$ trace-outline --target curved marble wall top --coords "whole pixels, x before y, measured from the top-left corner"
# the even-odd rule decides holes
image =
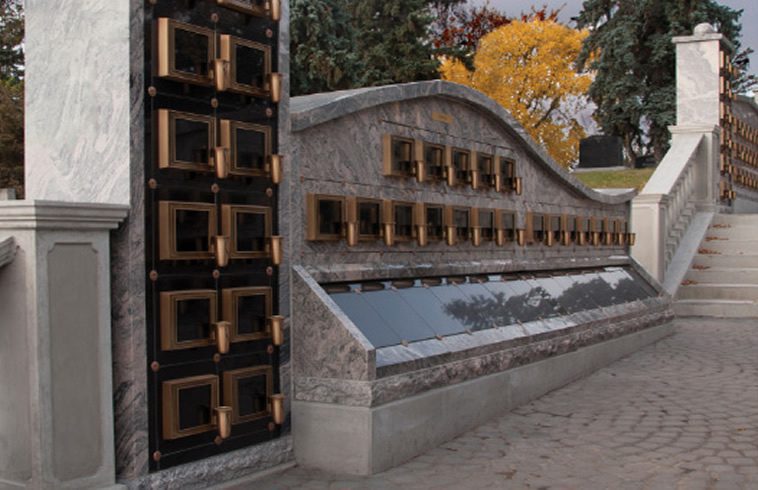
[[[439,80],[366,88],[296,97],[291,99],[291,116],[292,132],[297,133],[351,114],[386,104],[430,97],[437,97],[451,99],[474,107],[490,115],[510,135],[518,142],[535,161],[541,164],[571,190],[582,196],[603,204],[614,205],[628,202],[636,195],[635,191],[612,194],[601,193],[586,186],[571,175],[554,161],[542,148],[538,146],[522,126],[499,104],[482,93],[462,85]]]

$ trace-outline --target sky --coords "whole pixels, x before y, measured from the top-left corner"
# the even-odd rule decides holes
[[[742,26],[742,36],[741,43],[743,48],[752,47],[756,52],[751,55],[751,72],[758,75],[758,0],[720,0],[719,3],[738,10],[744,10],[741,18]],[[530,11],[531,5],[541,6],[546,5],[550,8],[558,8],[564,6],[561,12],[561,20],[568,23],[571,18],[577,15],[581,9],[582,0],[538,0],[533,2],[521,0],[489,0],[490,5],[502,11],[511,16]],[[469,0],[471,4],[481,5],[487,2],[487,0]]]

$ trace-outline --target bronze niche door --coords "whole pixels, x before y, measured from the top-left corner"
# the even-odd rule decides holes
[[[282,238],[278,233],[278,185],[283,177],[278,149],[278,28],[279,2],[253,0],[160,0],[145,3],[145,192],[146,314],[150,471],[157,471],[269,441],[288,431],[280,391],[280,349],[284,342],[279,307],[278,267],[282,259]]]

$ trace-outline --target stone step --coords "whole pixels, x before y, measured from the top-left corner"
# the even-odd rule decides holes
[[[728,318],[758,318],[758,305],[751,301],[721,300],[712,300],[708,301],[698,300],[679,300],[674,303],[674,310],[677,316],[682,317],[705,317]]]
[[[682,285],[678,290],[677,295],[678,299],[709,300],[713,299],[724,300],[735,300],[758,301],[758,285],[744,284],[723,284],[704,283],[696,284]]]
[[[755,268],[758,264],[758,255],[709,255],[699,254],[695,256],[693,263],[693,267],[726,268]]]
[[[720,214],[715,216],[713,220],[713,224],[748,225],[758,225],[758,215],[754,214]]]
[[[720,252],[725,255],[749,255],[758,251],[758,240],[754,239],[750,240],[738,240],[734,239],[722,240],[710,240],[706,239],[701,244],[701,249],[703,248]]]
[[[710,268],[708,269],[691,269],[687,274],[685,279],[699,283],[725,284],[749,284],[758,285],[758,268]]]
[[[738,226],[740,227],[724,228],[709,228],[706,234],[706,238],[710,237],[725,238],[732,240],[754,240],[758,239],[758,226],[755,227],[751,226]]]

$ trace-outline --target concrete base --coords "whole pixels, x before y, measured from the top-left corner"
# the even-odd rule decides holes
[[[340,474],[367,475],[381,472],[403,463],[495,417],[576,380],[673,333],[673,324],[667,324],[642,331],[518,368],[432,391],[374,408],[352,407],[339,405],[297,401],[293,402],[293,427],[295,454],[298,464]]]

